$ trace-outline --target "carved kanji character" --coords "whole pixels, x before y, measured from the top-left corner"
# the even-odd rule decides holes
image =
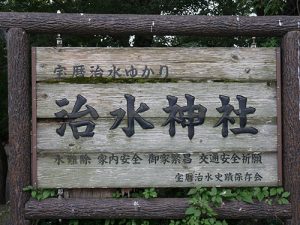
[[[56,68],[55,66],[54,73],[57,77],[57,78],[61,78],[62,76],[66,75],[66,71],[65,73],[66,67],[61,66],[63,65],[58,64]]]
[[[221,101],[222,105],[221,107],[217,108],[216,108],[219,113],[223,113],[222,117],[221,117],[215,125],[214,127],[216,127],[222,124],[222,135],[223,137],[227,137],[228,135],[228,121],[232,124],[236,123],[235,122],[234,118],[230,117],[231,112],[235,109],[234,108],[230,103],[229,105],[230,99],[228,96],[220,95],[219,97]]]
[[[136,111],[134,105],[135,101],[135,97],[129,94],[125,94],[124,96],[127,102],[127,127],[123,127],[122,129],[128,138],[135,134],[134,125],[134,121],[137,121],[140,126],[144,129],[153,129],[154,125],[143,118],[138,114],[146,111],[150,109],[149,108],[145,103],[141,103],[139,108]],[[111,127],[110,129],[115,129],[119,126],[123,119],[126,113],[123,109],[120,108],[112,112],[109,113],[116,118],[115,122],[114,123]]]
[[[94,131],[95,125],[92,121],[88,120],[80,121],[73,121],[88,114],[92,115],[91,116],[94,120],[98,119],[99,116],[96,110],[92,107],[88,105],[86,105],[87,110],[80,111],[81,107],[87,102],[86,98],[80,95],[77,95],[77,99],[75,104],[71,113],[69,113],[65,110],[62,110],[56,113],[55,112],[55,117],[58,118],[62,119],[66,118],[69,119],[73,119],[68,123],[71,128],[74,138],[77,139],[80,137],[92,137],[94,134],[93,129]],[[60,135],[60,136],[64,136],[64,135],[66,128],[67,122],[64,122],[61,126],[60,128],[56,129],[56,133]],[[60,100],[56,100],[56,103],[60,108],[69,104],[69,101],[65,98]],[[86,127],[86,128],[83,132],[79,132],[78,129],[80,127]]]
[[[239,103],[239,108],[238,110],[234,110],[234,112],[238,117],[239,115],[240,123],[240,128],[236,128],[230,129],[234,134],[239,134],[246,133],[257,134],[258,132],[258,130],[256,128],[252,127],[246,127],[247,121],[247,115],[249,114],[253,114],[256,110],[255,108],[251,107],[246,108],[247,102],[247,98],[243,96],[239,95],[236,96],[236,97]]]
[[[103,76],[103,72],[104,72],[100,67],[99,65],[96,65],[96,69],[95,66],[90,66],[91,77],[101,77]]]
[[[115,78],[116,76],[119,77],[121,76],[120,72],[119,74],[120,68],[118,68],[114,65],[112,65],[113,68],[109,70],[107,71],[109,71],[109,75],[107,76],[112,76],[110,77]]]
[[[84,77],[85,73],[85,66],[83,65],[76,65],[74,66],[73,67],[73,77]]]

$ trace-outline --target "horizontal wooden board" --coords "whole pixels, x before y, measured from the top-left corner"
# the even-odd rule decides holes
[[[100,117],[106,117],[113,118],[109,113],[122,107],[126,112],[126,100],[123,94],[132,94],[135,98],[135,105],[136,110],[142,102],[147,104],[150,108],[149,110],[140,114],[144,117],[166,117],[169,115],[161,109],[168,106],[167,95],[172,95],[178,97],[177,105],[186,106],[185,94],[189,94],[195,96],[195,104],[200,104],[207,108],[206,117],[220,117],[221,115],[215,108],[222,106],[218,95],[225,95],[230,97],[230,103],[238,110],[238,102],[235,96],[242,95],[248,98],[247,107],[252,107],[256,108],[256,112],[248,117],[261,118],[261,117],[270,118],[276,117],[276,91],[273,85],[270,86],[265,83],[232,83],[214,82],[202,83],[180,82],[178,83],[147,83],[141,84],[137,83],[133,84],[110,83],[106,84],[101,83],[97,84],[69,84],[65,83],[53,84],[37,84],[37,118],[55,118],[54,114],[64,109],[71,112],[76,100],[76,97],[79,93],[87,99],[87,104],[95,108]],[[55,104],[55,101],[66,98],[71,102],[66,106],[61,108]],[[82,110],[86,108],[83,105]]]
[[[118,71],[122,78],[131,78],[126,75],[125,69],[129,70],[132,64],[137,70],[137,77],[142,77],[143,71],[146,65],[154,71],[149,77],[156,78],[166,77],[160,75],[160,66],[168,65],[168,77],[176,79],[215,80],[234,80],[238,81],[253,80],[275,80],[275,48],[49,48],[40,47],[36,49],[36,65],[37,77],[37,81],[42,81],[56,78],[55,68],[59,65],[65,68],[65,73],[62,77],[73,77],[73,66],[80,65],[84,65],[85,69],[85,77],[91,77],[91,66],[99,65],[103,72],[103,77],[108,77],[109,71],[115,66],[121,70]]]
[[[125,134],[121,128],[128,126],[124,120],[117,129],[109,130],[114,122],[114,119],[99,119],[95,121],[94,137],[87,137],[75,139],[69,126],[67,126],[66,131],[63,138],[56,133],[56,129],[60,127],[63,122],[39,122],[37,129],[37,148],[38,152],[65,152],[69,153],[74,152],[113,152],[177,152],[217,152],[224,151],[253,152],[257,151],[264,152],[277,151],[277,127],[272,120],[263,122],[252,120],[248,120],[248,125],[258,129],[258,134],[243,134],[235,135],[229,131],[228,138],[223,138],[221,132],[222,127],[213,127],[217,119],[208,120],[202,125],[195,127],[195,134],[192,140],[189,140],[187,127],[182,128],[180,124],[176,124],[176,133],[174,137],[170,137],[169,132],[169,126],[161,126],[166,118],[145,118],[154,124],[154,129],[143,130],[135,121],[135,134],[129,138]],[[229,128],[235,128],[239,126],[238,123],[233,125],[229,125]]]
[[[38,162],[38,186],[42,188],[73,188],[114,187],[166,187],[175,186],[180,187],[203,186],[272,186],[278,184],[277,169],[277,157],[276,153],[266,153],[260,155],[262,161],[252,161],[251,155],[249,162],[243,163],[243,154],[239,153],[234,154],[241,159],[237,162],[233,163],[232,159],[229,163],[220,160],[218,164],[210,162],[207,163],[202,160],[203,156],[200,154],[192,154],[189,158],[193,161],[185,162],[173,163],[170,156],[170,162],[163,163],[162,158],[163,154],[172,155],[169,151],[166,153],[146,153],[148,154],[135,153],[143,160],[137,161],[132,161],[133,153],[128,153],[129,159],[128,163],[121,162],[121,158],[123,154],[114,154],[113,156],[109,153],[94,153],[86,155],[64,154],[45,154],[39,155]],[[157,161],[149,161],[150,154],[154,154],[160,159]],[[118,164],[114,161],[109,162],[109,157],[119,158]],[[107,155],[107,163],[103,163],[103,155]],[[74,165],[74,157],[78,158]],[[232,153],[226,155],[232,158]],[[223,152],[218,155],[221,159]],[[72,160],[68,162],[68,159],[72,156]],[[58,166],[58,157],[60,157],[60,162]],[[183,154],[178,155],[183,159]],[[255,153],[257,157],[260,153]],[[88,157],[88,161],[84,160]],[[244,158],[247,156],[246,152]]]
[[[230,186],[267,186],[278,185],[281,178],[278,172],[278,144],[280,144],[277,123],[276,69],[275,48],[258,49],[228,48],[96,48],[34,48],[36,55],[36,76],[37,82],[35,86],[37,111],[33,119],[37,124],[36,140],[33,147],[37,162],[37,171],[33,173],[34,180],[40,188],[84,188],[151,187]],[[195,96],[195,105],[202,104],[207,110],[204,123],[194,127],[194,137],[187,136],[193,130],[176,123],[176,135],[172,138],[169,131],[170,125],[163,126],[169,115],[162,109],[169,106],[167,95],[178,97],[177,104],[181,107],[187,106],[186,94]],[[247,107],[255,107],[255,113],[247,115],[247,127],[256,127],[258,134],[233,134],[230,129],[240,127],[240,118],[232,112],[230,116],[235,118],[235,124],[230,124],[228,137],[222,137],[222,125],[215,127],[217,122],[223,114],[216,111],[222,104],[219,95],[230,96],[230,104],[236,109],[240,108],[237,96],[241,95],[247,98]],[[148,78],[164,78],[166,74],[159,74],[161,68],[168,69],[168,79],[155,84],[158,80],[148,80],[144,83],[137,80],[132,83],[109,80],[81,80],[78,84],[73,72],[73,68],[84,69],[84,77],[91,77],[90,66],[101,66],[103,77],[109,77],[109,71],[114,65],[123,78],[131,78],[125,75],[125,70],[133,66],[138,70],[136,77],[140,77],[146,65],[154,71]],[[128,103],[125,98],[125,94],[135,96],[134,110],[138,109],[141,103],[147,104],[149,108],[138,114],[153,125],[154,129],[144,129],[135,121],[133,136],[128,137],[122,129],[128,126]],[[78,121],[92,121],[95,125],[93,137],[75,137],[70,124]],[[86,110],[86,106],[93,107],[99,115],[99,119],[88,114],[76,119],[56,118],[55,113],[63,110],[68,113]],[[116,119],[110,113],[121,108],[126,115],[117,128],[111,129]],[[79,109],[74,110],[77,95],[83,96],[87,101]],[[59,80],[54,71],[59,64],[66,69]],[[62,137],[55,131],[63,125],[66,128]],[[261,156],[260,161],[253,161],[257,155]],[[87,127],[83,126],[78,129],[81,133]],[[60,106],[56,101],[64,99]],[[246,156],[250,157],[248,162],[244,161]],[[216,158],[221,161],[215,162]]]

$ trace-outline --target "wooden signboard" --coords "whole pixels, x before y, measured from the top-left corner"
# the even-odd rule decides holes
[[[32,48],[33,111],[32,170],[33,183],[42,188],[85,188],[108,187],[175,187],[208,186],[273,186],[281,184],[281,139],[280,82],[275,82],[280,78],[278,50],[273,48],[107,48]]]

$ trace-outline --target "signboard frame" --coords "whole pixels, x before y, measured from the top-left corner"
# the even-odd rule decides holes
[[[208,16],[115,15],[95,15],[87,14],[83,16],[79,14],[29,13],[1,12],[0,17],[1,28],[7,32],[8,72],[8,89],[9,97],[8,101],[9,117],[9,156],[9,167],[10,195],[14,197],[10,199],[10,215],[11,223],[17,225],[26,225],[29,219],[36,219],[47,218],[51,219],[68,218],[116,218],[143,218],[154,219],[183,218],[185,210],[188,206],[187,199],[156,199],[150,200],[116,199],[101,199],[97,200],[79,199],[50,199],[40,202],[29,199],[29,193],[24,193],[23,188],[30,184],[31,130],[30,64],[29,59],[30,45],[28,33],[50,33],[113,34],[123,34],[172,35],[233,36],[249,36],[282,37],[281,53],[282,63],[282,112],[283,182],[285,190],[291,193],[289,205],[270,205],[263,203],[247,204],[239,202],[227,202],[225,207],[215,209],[220,218],[240,219],[251,218],[283,218],[286,224],[296,225],[300,223],[300,188],[300,179],[297,169],[300,165],[300,148],[299,91],[299,48],[300,30],[298,25],[299,17],[295,16],[267,16],[263,17],[227,16],[212,17]],[[154,20],[156,25],[153,30],[148,29]],[[133,207],[139,202],[139,210]],[[113,210],[119,208],[118,214]]]

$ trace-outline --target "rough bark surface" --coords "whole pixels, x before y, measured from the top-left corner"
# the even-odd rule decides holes
[[[7,167],[6,156],[4,148],[1,143],[0,146],[0,204],[5,204],[6,200],[5,197],[6,179]]]
[[[185,217],[185,211],[188,206],[188,200],[183,198],[161,198],[152,200],[138,199],[103,199],[99,200],[93,199],[49,199],[42,201],[31,200],[27,202],[25,212],[26,218],[31,219],[38,219],[47,218],[56,219],[60,218],[65,219],[87,219],[118,218],[170,219],[179,219]],[[289,218],[291,215],[291,209],[290,205],[269,205],[261,202],[257,202],[254,204],[248,204],[241,202],[226,202],[220,207],[215,209],[219,218],[236,219],[255,218],[259,219],[266,218]]]
[[[8,31],[7,37],[8,55],[8,104],[9,126],[9,151],[8,172],[10,187],[10,195],[11,223],[15,225],[21,225],[30,224],[25,221],[24,214],[24,209],[25,203],[28,199],[28,194],[24,193],[22,189],[30,184],[30,160],[31,150],[30,134],[31,130],[30,101],[30,87],[29,64],[29,43],[27,34],[23,29],[13,28]]]
[[[282,47],[282,87],[283,93],[282,93],[283,133],[283,166],[284,170],[283,173],[285,189],[291,193],[290,201],[292,205],[292,216],[291,225],[300,225],[300,178],[299,174],[300,168],[300,102],[299,94],[300,90],[300,48],[299,44],[300,38],[300,32],[290,32],[283,38]]]
[[[300,17],[294,16],[273,16],[255,17],[233,16],[220,16],[216,17],[210,16],[180,16],[142,15],[111,15],[107,14],[103,15],[89,14],[71,14],[37,13],[25,13],[5,12],[0,14],[0,28],[10,28],[15,27],[22,28],[30,32],[57,33],[94,34],[109,34],[113,35],[128,34],[141,34],[146,35],[153,34],[166,35],[164,34],[183,35],[222,36],[237,36],[241,35],[252,36],[281,36],[290,31],[299,30],[298,22]]]

